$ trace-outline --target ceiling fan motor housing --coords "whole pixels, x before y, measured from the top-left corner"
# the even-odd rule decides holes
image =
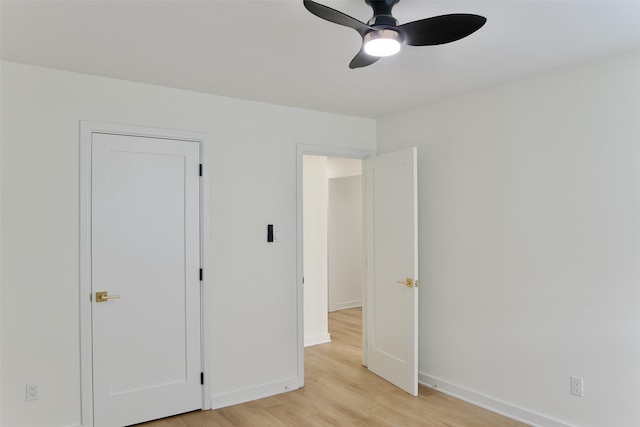
[[[368,25],[384,28],[385,27],[397,27],[397,20],[392,15],[392,8],[401,0],[364,0],[368,5],[372,7],[373,11],[373,17],[368,21]]]
[[[391,15],[392,8],[401,0],[365,0],[366,4],[372,7],[373,11],[374,11],[374,15]]]

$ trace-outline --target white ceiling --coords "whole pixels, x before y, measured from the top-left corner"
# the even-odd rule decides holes
[[[404,47],[400,54],[361,69],[350,70],[347,65],[360,47],[360,37],[354,30],[326,22],[310,14],[302,5],[302,0],[213,0],[63,1],[1,0],[1,53],[4,60],[198,91],[239,98],[363,117],[379,117],[448,97],[611,54],[640,49],[640,0],[612,1],[507,0],[431,1],[402,0],[393,10],[400,23],[448,13],[473,13],[487,17],[487,24],[476,33],[458,42],[432,47]],[[370,19],[371,10],[363,0],[318,1],[363,21]]]

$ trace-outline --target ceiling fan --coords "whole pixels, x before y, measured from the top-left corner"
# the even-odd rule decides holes
[[[432,17],[399,25],[396,19],[391,15],[392,8],[401,0],[364,0],[373,10],[373,16],[366,24],[341,12],[311,0],[303,0],[305,8],[313,14],[321,18],[334,23],[355,29],[363,39],[362,47],[349,64],[349,68],[353,69],[367,66],[373,64],[381,57],[388,56],[398,53],[403,43],[412,46],[422,46],[443,44],[459,40],[472,34],[485,24],[486,18],[478,15],[468,14],[451,14]]]

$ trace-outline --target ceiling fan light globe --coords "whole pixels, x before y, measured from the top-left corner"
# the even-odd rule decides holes
[[[377,30],[367,33],[364,37],[364,51],[369,55],[379,57],[384,57],[393,55],[399,52],[401,48],[400,34],[394,30],[384,29],[382,30]]]

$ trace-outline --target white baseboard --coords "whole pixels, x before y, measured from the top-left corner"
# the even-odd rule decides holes
[[[423,373],[419,373],[419,383],[423,385],[452,396],[475,405],[510,418],[530,425],[533,427],[570,427],[569,425],[532,412],[464,388],[447,382],[438,378],[433,377]]]
[[[353,308],[360,307],[362,306],[362,302],[363,301],[360,300],[356,301],[346,302],[340,303],[336,303],[336,310],[340,310]]]
[[[215,395],[211,395],[211,409],[217,409],[251,401],[264,398],[283,393],[295,390],[299,388],[299,382],[298,378],[292,378],[285,380],[260,386],[223,394]]]
[[[331,342],[330,336],[329,332],[324,334],[307,337],[304,338],[304,347],[307,347],[320,344]]]

